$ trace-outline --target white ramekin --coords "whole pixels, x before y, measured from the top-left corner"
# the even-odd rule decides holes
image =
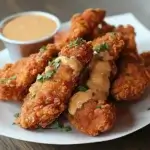
[[[18,60],[23,57],[26,57],[33,53],[37,52],[41,46],[46,44],[50,42],[52,37],[60,28],[60,24],[61,24],[59,19],[54,15],[46,12],[38,11],[29,11],[27,12],[23,12],[12,15],[8,17],[7,17],[0,22],[0,40],[2,40],[6,48],[8,49],[10,57],[14,62]],[[44,16],[55,21],[56,25],[56,29],[51,33],[47,36],[41,38],[37,40],[23,41],[12,40],[5,37],[2,33],[2,31],[4,27],[7,23],[13,19],[19,17],[19,16],[23,16],[26,15],[37,15]]]

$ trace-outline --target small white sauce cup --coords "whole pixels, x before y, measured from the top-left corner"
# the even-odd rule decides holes
[[[0,22],[0,40],[2,40],[6,48],[8,49],[10,57],[12,60],[14,62],[18,60],[23,57],[26,57],[33,53],[38,52],[39,48],[48,43],[50,43],[53,36],[60,28],[60,26],[61,24],[59,19],[54,15],[46,12],[38,11],[27,11],[29,12],[24,12],[15,14],[5,18],[5,19]],[[23,41],[13,40],[8,38],[4,36],[2,32],[5,25],[10,21],[20,16],[24,16],[27,15],[37,15],[44,16],[52,20],[56,23],[56,29],[51,33],[47,36],[41,38],[37,40]]]

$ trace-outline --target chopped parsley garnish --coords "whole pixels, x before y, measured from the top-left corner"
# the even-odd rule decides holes
[[[116,32],[110,32],[111,37],[114,38],[115,38]]]
[[[70,41],[69,46],[69,48],[72,48],[80,45],[84,43],[86,41],[81,38],[78,38],[72,41]]]
[[[81,85],[77,87],[78,91],[83,91],[84,92],[88,90],[89,88],[86,86],[81,86]]]
[[[37,79],[39,81],[43,81],[43,76],[40,74],[38,74]]]
[[[49,79],[50,78],[55,74],[55,70],[50,70],[46,72],[47,73],[40,75],[42,74],[38,74],[37,79],[37,81],[44,82],[44,81]]]
[[[44,81],[49,79],[50,78],[55,74],[57,69],[59,68],[61,61],[62,60],[56,59],[54,60],[53,61],[48,63],[50,67],[51,66],[54,67],[53,70],[49,70],[43,74],[39,74],[37,77],[37,81],[44,82]]]
[[[55,69],[59,69],[58,68],[60,65],[61,60],[59,59],[54,59],[56,60],[49,61],[48,64],[49,66],[53,66]]]
[[[56,59],[53,63],[52,61],[52,65],[56,68],[54,69],[58,69],[58,68],[60,65],[61,60],[60,59]]]
[[[13,76],[9,78],[2,78],[0,79],[0,83],[5,84],[5,83],[9,83],[11,81],[16,79],[17,78],[15,74],[14,76]]]
[[[109,50],[109,45],[108,44],[104,42],[105,43],[99,44],[93,47],[93,50],[97,52],[98,53],[102,52],[103,51]]]
[[[101,109],[102,107],[101,106],[97,106],[95,107]]]
[[[49,129],[58,129],[59,130],[68,132],[72,130],[72,128],[70,126],[66,125],[66,126],[62,123],[60,121],[56,121],[50,126],[46,128]]]
[[[40,49],[40,52],[44,52],[46,50],[46,46],[42,46]]]
[[[56,70],[50,70],[48,71],[47,71],[43,77],[44,80],[46,80],[50,78],[54,75],[55,71]]]
[[[19,117],[19,113],[17,113],[13,115],[15,116],[13,117],[18,118]]]

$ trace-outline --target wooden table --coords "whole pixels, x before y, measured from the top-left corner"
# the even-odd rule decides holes
[[[111,15],[118,14],[126,12],[131,12],[144,24],[149,28],[150,28],[150,20],[149,22],[150,11],[149,7],[150,5],[150,1],[146,0],[73,0],[36,0],[1,0],[0,9],[0,18],[6,17],[6,16],[16,12],[31,10],[41,10],[50,12],[54,13],[63,21],[67,21],[74,13],[79,12],[87,8],[92,7],[97,7],[106,8],[108,12],[107,15]],[[67,146],[62,146],[48,145],[25,142],[4,137],[0,136],[0,150],[71,150],[95,150],[99,149],[104,150],[150,150],[150,126],[148,126],[143,129],[134,133],[131,135],[118,139],[111,141],[101,143],[81,145]],[[0,49],[2,49],[4,44],[0,43],[0,44]]]

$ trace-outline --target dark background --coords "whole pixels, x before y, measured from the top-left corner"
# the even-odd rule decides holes
[[[67,21],[74,13],[83,11],[84,9],[93,7],[94,8],[105,8],[107,11],[107,15],[113,15],[128,12],[132,12],[143,24],[149,28],[150,28],[150,8],[149,10],[150,4],[150,0],[0,0],[0,19],[9,15],[13,13],[30,10],[41,10],[51,12],[55,14],[63,21]],[[59,146],[39,144],[32,143],[20,141],[0,136],[0,150],[150,150],[150,126],[148,126],[141,130],[128,136],[118,139],[111,141],[101,143],[81,145],[67,146]],[[2,49],[3,45],[0,41],[0,49]]]

